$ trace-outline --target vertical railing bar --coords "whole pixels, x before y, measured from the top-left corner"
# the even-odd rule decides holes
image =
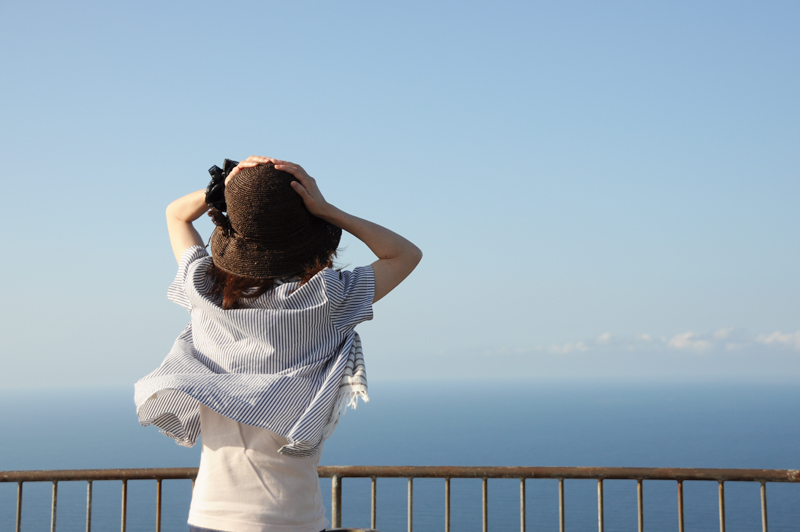
[[[483,477],[482,482],[482,532],[488,532],[488,479]]]
[[[56,532],[57,503],[57,496],[58,482],[53,480],[52,496],[51,515],[51,532]]]
[[[637,492],[638,514],[638,532],[644,532],[643,507],[643,484],[642,479],[637,479]]]
[[[376,487],[377,477],[372,475],[371,480],[371,528],[376,530],[377,526],[377,519],[376,521],[377,507]]]
[[[520,481],[520,532],[526,532],[526,479],[522,478]]]
[[[564,491],[564,481],[563,477],[558,479],[559,501],[559,528],[560,532],[565,532],[565,514]]]
[[[92,499],[93,481],[89,480],[87,483],[87,495],[86,518],[86,532],[91,532],[92,506]]]
[[[450,522],[450,514],[451,510],[450,505],[450,487],[450,478],[446,476],[445,481],[445,532],[450,532],[451,523]]]
[[[126,532],[127,508],[127,479],[122,479],[122,492],[121,515],[121,532]]]
[[[603,480],[598,478],[598,532],[604,532],[604,522],[603,486]]]
[[[332,504],[331,502],[332,510],[332,526],[335,528],[341,528],[341,477],[337,475],[332,476]]]
[[[683,496],[683,481],[678,479],[678,504],[679,532],[684,532],[684,519]]]
[[[22,505],[23,485],[23,481],[18,481],[17,492],[17,497],[16,520],[16,532],[21,532],[21,527]]]
[[[408,532],[413,532],[413,477],[408,479]]]
[[[724,485],[723,481],[719,481],[719,510],[720,532],[725,532],[725,508],[724,489]]]
[[[761,497],[762,519],[762,532],[768,532],[767,506],[766,486],[766,482],[761,482]]]
[[[162,508],[162,479],[157,479],[156,508],[156,532],[161,532]]]

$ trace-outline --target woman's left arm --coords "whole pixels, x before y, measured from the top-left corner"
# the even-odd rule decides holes
[[[179,263],[185,250],[195,245],[204,245],[203,239],[194,227],[192,223],[209,210],[205,200],[205,190],[200,190],[182,197],[170,203],[166,210],[166,217],[169,236],[173,252]]]

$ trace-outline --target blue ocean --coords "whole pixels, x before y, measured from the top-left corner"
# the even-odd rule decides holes
[[[370,389],[371,401],[344,415],[335,434],[325,445],[321,463],[328,465],[464,465],[698,467],[800,469],[800,390],[799,386],[733,383],[627,384],[468,382],[372,383]],[[197,466],[200,448],[180,448],[154,428],[138,426],[130,388],[79,391],[0,391],[0,470]],[[759,485],[755,483],[726,483],[726,521],[728,531],[761,530]],[[716,482],[686,482],[684,487],[686,531],[719,531]],[[678,530],[676,482],[644,481],[645,530],[652,531]],[[527,531],[558,531],[558,495],[557,480],[527,480]],[[571,531],[597,530],[596,481],[565,480],[566,528]],[[608,531],[636,531],[636,481],[605,481],[605,526]],[[444,480],[419,478],[414,484],[414,530],[444,530]],[[519,481],[489,480],[489,530],[519,530]],[[406,479],[379,479],[378,486],[377,527],[384,532],[406,531]],[[769,483],[767,487],[770,531],[796,530],[800,517],[800,484]],[[452,530],[481,531],[481,481],[452,480]],[[59,483],[58,531],[85,531],[86,484],[82,482]],[[130,481],[128,527],[131,532],[155,530],[155,481]],[[22,528],[26,532],[50,530],[50,483],[25,483]],[[95,482],[92,530],[120,530],[120,482]],[[191,488],[191,481],[164,481],[162,531],[185,531]],[[343,526],[368,527],[370,506],[368,478],[343,480]],[[0,483],[0,532],[15,529],[16,484]],[[322,479],[322,491],[329,511],[330,480]]]

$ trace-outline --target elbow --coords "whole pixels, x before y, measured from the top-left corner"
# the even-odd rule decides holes
[[[166,219],[175,218],[175,203],[174,201],[167,205],[167,206],[165,210]]]
[[[414,267],[419,264],[423,256],[422,252],[417,246],[412,244],[411,257],[413,261]]]

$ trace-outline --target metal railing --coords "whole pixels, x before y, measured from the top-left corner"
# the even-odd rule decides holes
[[[646,480],[668,480],[677,482],[678,530],[684,532],[684,515],[683,482],[688,481],[718,481],[719,518],[720,532],[725,532],[725,482],[760,482],[762,530],[768,532],[766,482],[800,482],[800,470],[660,468],[568,467],[468,467],[446,466],[320,466],[318,470],[319,477],[332,479],[331,519],[333,527],[341,527],[342,513],[342,479],[347,478],[371,478],[371,528],[377,528],[377,478],[408,478],[408,532],[413,532],[413,481],[417,478],[440,478],[445,480],[445,531],[450,532],[450,480],[456,478],[482,480],[482,531],[488,532],[488,479],[518,479],[520,483],[520,531],[526,531],[526,481],[530,479],[557,479],[559,500],[559,532],[565,532],[564,479],[597,480],[598,532],[604,532],[603,480],[637,480],[638,532],[644,532],[643,495],[642,483]],[[91,532],[92,498],[92,482],[97,481],[121,480],[121,531],[126,532],[127,510],[127,481],[132,480],[157,480],[155,531],[161,532],[162,481],[169,479],[192,479],[193,485],[198,468],[155,468],[145,469],[52,470],[38,471],[14,471],[0,472],[0,482],[17,482],[16,532],[21,531],[23,484],[27,482],[52,482],[51,532],[56,532],[56,519],[59,481],[87,481],[86,531]]]

